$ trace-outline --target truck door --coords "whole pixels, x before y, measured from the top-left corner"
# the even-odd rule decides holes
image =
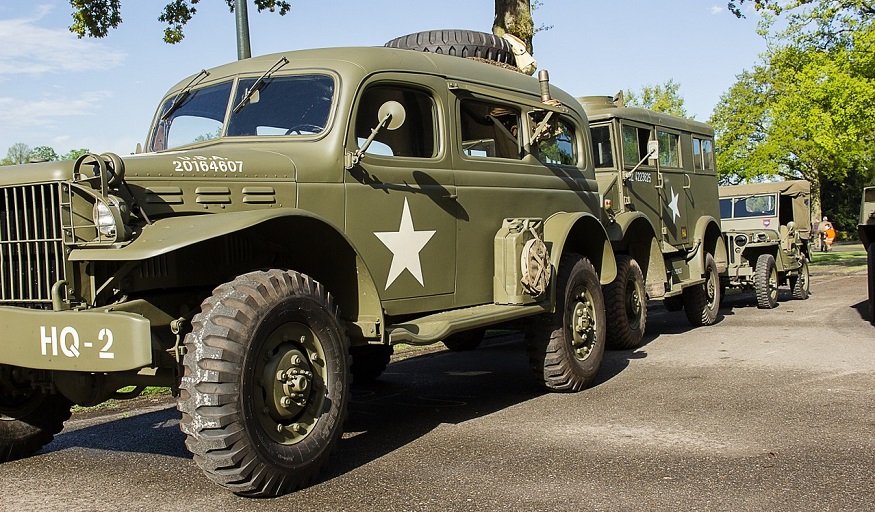
[[[429,87],[428,77],[416,76],[414,80],[403,74],[387,74],[373,79],[365,86],[355,105],[347,147],[348,170],[346,177],[345,231],[361,254],[375,279],[388,314],[398,314],[432,308],[425,301],[433,302],[433,309],[441,309],[451,303],[455,285],[456,246],[455,189],[452,171],[442,144],[443,106],[446,96],[434,92],[446,89],[440,81],[441,89]],[[379,128],[364,152],[360,150],[386,114],[379,109],[388,102],[397,102],[404,111],[399,113],[396,104],[395,122]],[[399,117],[404,121],[396,126]]]
[[[658,143],[657,164],[657,170],[661,177],[662,214],[661,219],[665,242],[675,247],[680,248],[688,246],[694,225],[689,225],[690,217],[689,212],[692,190],[692,176],[683,168],[680,151],[680,133],[656,126],[655,132]]]

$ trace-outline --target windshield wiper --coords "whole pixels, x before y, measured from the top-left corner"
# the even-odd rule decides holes
[[[199,72],[174,98],[174,99],[167,111],[161,116],[160,120],[165,121],[181,106],[190,93],[191,89],[199,83],[210,74],[205,69]]]
[[[253,95],[263,84],[266,79],[272,74],[288,63],[287,58],[282,57],[260,77],[255,82],[251,87],[247,89],[243,97],[235,106],[232,110],[235,114],[239,112]]]

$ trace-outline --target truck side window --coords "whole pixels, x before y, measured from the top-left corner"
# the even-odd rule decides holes
[[[694,169],[697,171],[714,169],[713,156],[713,142],[709,139],[701,139],[696,137],[692,137],[693,145]]]
[[[360,100],[355,125],[355,133],[360,146],[378,123],[378,110],[387,101],[396,101],[405,107],[406,118],[403,124],[395,130],[384,129],[380,131],[367,151],[368,154],[422,158],[431,158],[437,155],[436,122],[436,107],[432,96],[424,91],[396,86],[380,85],[371,87],[364,92]]]
[[[574,165],[577,163],[577,145],[574,127],[571,123],[564,119],[560,118],[555,123],[551,123],[550,128],[552,131],[548,138],[538,141],[538,159],[545,164]]]
[[[520,114],[518,110],[501,105],[465,99],[461,101],[460,117],[462,149],[466,156],[520,159],[521,155],[519,135]]]
[[[610,126],[608,125],[599,126],[591,127],[591,135],[593,143],[593,149],[596,168],[615,168]]]
[[[680,168],[679,141],[679,135],[661,130],[657,130],[657,139],[659,143],[659,164],[665,167],[676,168]]]
[[[647,144],[650,138],[650,129],[626,125],[623,125],[622,129],[624,165],[628,167],[634,167],[642,160],[647,153]],[[644,162],[645,166],[648,163]]]

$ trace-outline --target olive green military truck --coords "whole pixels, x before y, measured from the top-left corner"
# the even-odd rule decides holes
[[[721,277],[721,286],[755,290],[758,308],[769,309],[777,306],[779,287],[788,282],[794,299],[808,299],[810,286],[808,262],[810,258],[810,184],[803,180],[796,180],[720,187],[720,209],[724,234],[729,251],[729,267]]]
[[[860,238],[867,252],[867,273],[868,295],[868,311],[870,322],[875,326],[875,187],[866,187],[863,192],[863,196],[861,201],[860,220],[858,227]]]
[[[689,321],[696,326],[713,324],[716,320],[720,301],[719,273],[725,271],[727,258],[725,245],[720,233],[717,186],[713,149],[714,130],[706,124],[644,109],[624,106],[621,96],[615,99],[600,96],[579,98],[590,121],[597,178],[599,185],[603,221],[616,256],[617,278],[604,289],[607,312],[609,346],[622,349],[634,348],[641,343],[645,331],[647,299],[663,299],[665,306],[674,311],[683,308]]]
[[[0,188],[0,461],[27,456],[51,440],[69,417],[71,404],[94,405],[113,397],[128,397],[147,385],[171,386],[178,393],[182,427],[195,460],[210,479],[242,496],[275,496],[307,484],[325,463],[342,432],[353,377],[372,380],[385,369],[392,345],[462,340],[487,327],[525,318],[528,355],[538,383],[551,390],[578,391],[593,382],[603,355],[606,324],[602,288],[617,277],[613,250],[599,218],[601,209],[586,117],[577,100],[543,80],[474,60],[395,48],[341,48],[290,52],[247,59],[196,73],[173,87],[159,104],[143,150],[131,156],[86,155],[74,162],[50,162],[3,168]],[[668,274],[687,272],[677,263]]]

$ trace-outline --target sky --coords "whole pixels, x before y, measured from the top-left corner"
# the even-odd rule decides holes
[[[200,0],[195,17],[185,26],[185,40],[173,46],[162,42],[164,25],[157,20],[167,0],[122,0],[122,25],[103,39],[78,38],[67,30],[72,21],[68,0],[33,1],[0,0],[0,158],[13,143],[53,147],[58,154],[85,147],[94,152],[132,153],[144,141],[158,104],[169,87],[202,69],[237,60],[235,20],[223,0]],[[746,19],[738,19],[726,10],[726,0],[544,0],[534,12],[535,24],[553,27],[534,36],[534,55],[541,69],[549,70],[552,83],[575,96],[612,95],[622,89],[635,90],[673,80],[678,83],[688,113],[706,122],[722,94],[731,87],[739,73],[754,66],[767,44],[756,32],[757,14],[749,11]],[[252,56],[299,49],[347,46],[382,46],[387,40],[416,31],[453,28],[490,32],[495,9],[493,0],[340,0],[317,2],[290,1],[293,10],[286,15],[257,11],[252,0],[249,5]]]

